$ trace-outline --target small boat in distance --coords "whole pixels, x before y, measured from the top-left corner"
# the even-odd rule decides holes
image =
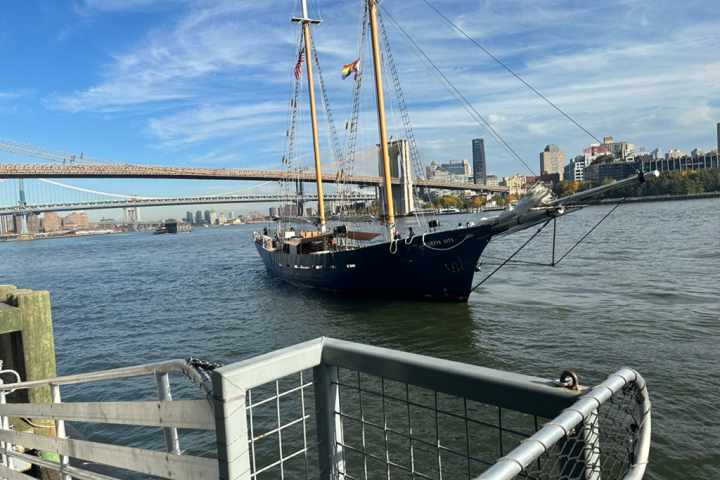
[[[458,208],[450,207],[452,208],[438,209],[437,214],[440,215],[454,214],[458,214],[462,213]]]
[[[173,221],[167,222],[162,222],[153,234],[168,234],[189,233],[193,232],[190,224]]]

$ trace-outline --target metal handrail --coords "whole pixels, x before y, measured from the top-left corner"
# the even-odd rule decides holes
[[[182,372],[186,361],[181,359],[177,359],[168,361],[115,369],[111,370],[43,379],[3,385],[1,389],[25,389],[43,386],[77,384],[99,381],[120,379],[141,376],[177,372]]]

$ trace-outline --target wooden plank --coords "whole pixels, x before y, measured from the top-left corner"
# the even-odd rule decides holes
[[[191,456],[177,455],[167,453],[122,446],[112,445],[72,439],[51,437],[3,430],[0,434],[0,439],[11,442],[15,444],[47,451],[80,459],[130,470],[173,480],[207,480],[219,478],[218,464],[217,460]]]
[[[0,465],[0,478],[4,478],[8,480],[29,480],[32,478],[17,471],[9,468],[1,464]]]
[[[5,416],[26,417],[96,423],[122,424],[178,428],[215,430],[215,420],[209,404],[206,400],[194,400],[192,401],[108,402],[39,404],[12,404],[0,405],[0,415]]]

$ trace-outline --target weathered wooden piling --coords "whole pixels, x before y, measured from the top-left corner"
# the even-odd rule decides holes
[[[35,291],[19,289],[12,285],[0,285],[0,358],[5,368],[17,371],[23,381],[29,381],[56,377],[56,368],[50,297],[48,291]],[[13,401],[21,403],[51,403],[50,387],[40,387],[15,392]],[[55,436],[55,429],[53,420],[31,419],[32,423],[42,427],[33,427],[36,433]]]

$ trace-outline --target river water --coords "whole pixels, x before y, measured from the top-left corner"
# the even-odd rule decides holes
[[[154,236],[147,232],[0,244],[0,283],[51,291],[58,373],[64,375],[192,356],[228,363],[324,335],[546,378],[556,378],[563,369],[575,370],[583,385],[595,385],[625,365],[636,369],[646,378],[652,403],[653,439],[648,475],[649,479],[720,478],[720,295],[720,199],[623,205],[555,268],[521,264],[504,267],[471,296],[467,305],[360,299],[293,287],[267,275],[252,243],[252,225],[197,229],[193,234]],[[153,385],[150,381],[62,388],[65,401],[152,399]],[[613,206],[599,206],[580,211],[559,221],[557,255],[563,254]],[[477,282],[524,242],[534,230],[492,241],[484,255],[487,259]],[[86,425],[80,426],[89,439],[163,448],[161,435],[151,442],[131,429],[116,431],[111,437]],[[552,230],[547,228],[516,258],[530,262],[548,263],[552,250]],[[195,387],[173,377],[175,397],[199,398]],[[191,453],[202,453],[213,441],[205,435],[195,447],[190,439],[182,445]],[[478,216],[441,217],[442,223],[464,223]]]

